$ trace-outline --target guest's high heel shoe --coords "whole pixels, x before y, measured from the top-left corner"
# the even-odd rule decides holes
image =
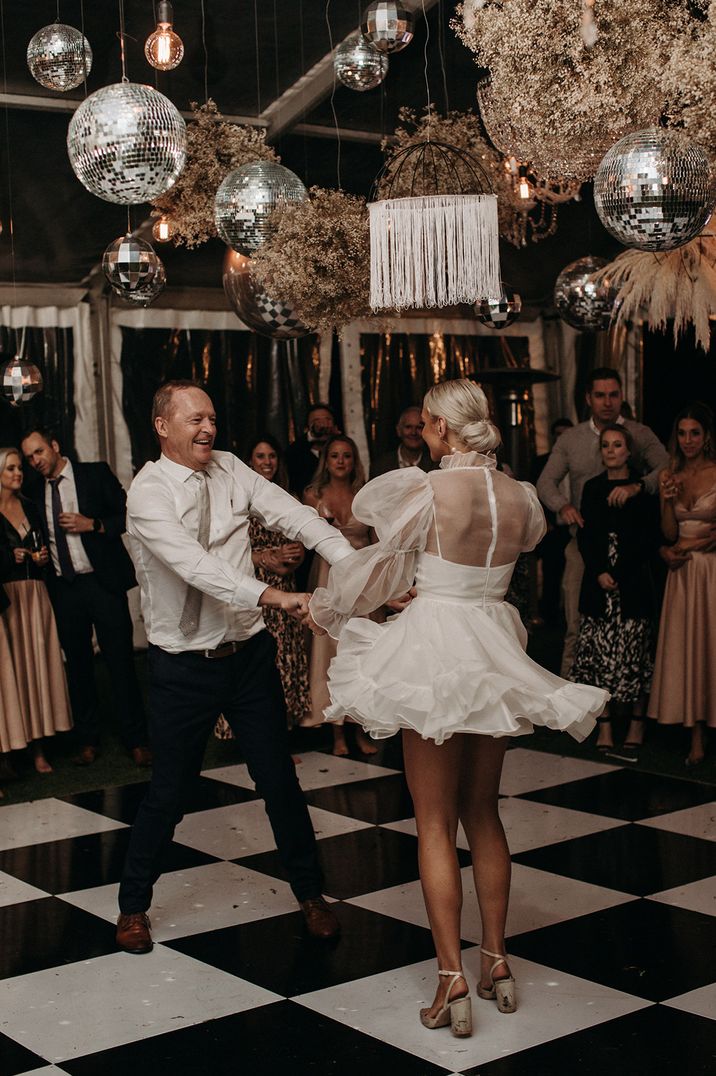
[[[459,978],[466,982],[463,972],[439,970],[439,976],[451,977],[446,994],[445,1004],[440,1008],[435,1016],[429,1016],[429,1009],[421,1009],[420,1014],[421,1023],[428,1029],[434,1029],[450,1025],[452,1034],[457,1037],[469,1037],[472,1033],[472,1023],[471,1000],[469,994],[451,1001],[449,1000],[451,991]]]
[[[508,968],[506,955],[491,952],[481,947],[480,952],[496,959],[490,970],[490,976],[492,984],[489,989],[483,988],[478,980],[477,991],[480,998],[488,1000],[496,1000],[498,1009],[501,1013],[514,1013],[517,1009],[514,977],[510,974],[504,978],[495,979],[494,972],[502,964]]]

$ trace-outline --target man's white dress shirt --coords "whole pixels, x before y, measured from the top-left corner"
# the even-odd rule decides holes
[[[268,529],[275,530],[314,549],[331,565],[354,552],[349,542],[310,507],[302,505],[278,486],[260,476],[231,453],[214,451],[206,469],[211,513],[210,541],[206,550],[198,543],[197,482],[190,481],[193,471],[162,456],[159,461],[147,463],[133,480],[127,499],[127,536],[140,588],[142,612],[149,642],[169,652],[213,649],[223,642],[244,640],[264,629],[263,615],[257,603],[267,585],[256,579],[249,540],[249,517],[256,517]],[[178,630],[189,585],[204,592],[197,631],[189,639]]]
[[[79,513],[78,498],[72,465],[70,460],[66,458],[64,466],[59,475],[58,487],[63,512]],[[81,534],[64,531],[72,564],[76,574],[87,574],[92,572],[93,568],[84,548]],[[54,521],[52,511],[52,489],[49,481],[45,481],[45,505],[47,525],[49,534],[49,551],[55,571],[58,576],[62,574],[60,568],[55,537]]]

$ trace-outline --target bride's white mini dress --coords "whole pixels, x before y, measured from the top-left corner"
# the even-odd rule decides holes
[[[535,725],[565,731],[580,741],[590,733],[609,696],[599,688],[567,682],[533,662],[524,651],[528,637],[515,608],[504,601],[518,553],[534,548],[545,532],[544,516],[533,487],[495,471],[494,459],[473,452],[444,457],[439,471],[426,474],[416,467],[390,472],[366,484],[353,501],[353,515],[376,530],[379,542],[348,557],[332,568],[327,586],[315,592],[310,604],[314,619],[338,639],[338,651],[329,668],[330,705],[325,712],[326,721],[355,720],[375,739],[390,737],[404,727],[440,744],[456,733],[517,736],[532,732]],[[379,625],[365,616],[389,599],[404,595],[414,582],[418,595],[404,611]]]

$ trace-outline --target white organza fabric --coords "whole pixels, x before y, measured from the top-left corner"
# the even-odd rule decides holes
[[[536,725],[567,731],[578,741],[587,737],[609,696],[602,690],[565,681],[534,663],[525,653],[527,635],[515,609],[503,600],[519,553],[533,549],[546,531],[544,515],[533,487],[496,471],[494,459],[471,451],[443,458],[440,470],[426,474],[416,467],[390,472],[366,484],[353,501],[353,515],[375,529],[379,542],[344,559],[331,569],[327,586],[314,592],[310,605],[314,620],[338,640],[338,652],[329,669],[330,704],[324,715],[329,722],[351,717],[376,739],[388,737],[407,727],[440,744],[456,732],[514,736],[531,732]],[[403,612],[380,625],[364,618],[385,602],[404,595],[415,582],[418,596]]]

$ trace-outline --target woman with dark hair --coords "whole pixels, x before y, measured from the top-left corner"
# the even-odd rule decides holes
[[[297,724],[309,709],[307,657],[302,626],[279,609],[264,608],[264,620],[277,645],[276,661],[281,677],[290,725]],[[249,532],[253,563],[257,578],[271,587],[288,592],[296,590],[294,575],[304,558],[305,551],[301,543],[287,540],[282,534],[269,530],[253,517],[249,521]],[[271,435],[263,434],[250,443],[245,459],[249,466],[268,481],[277,483],[285,490],[289,486],[282,448]],[[217,723],[215,733],[220,740],[234,738],[223,716]]]
[[[681,724],[690,729],[690,749],[684,764],[691,767],[703,761],[705,751],[703,726],[716,727],[716,662],[713,649],[716,636],[716,441],[713,413],[707,405],[698,402],[685,407],[676,418],[669,446],[671,464],[660,475],[661,528],[668,545],[660,550],[669,570],[662,609],[652,692],[647,713],[661,724]]]
[[[356,550],[372,544],[371,530],[352,515],[352,506],[355,495],[366,483],[365,473],[355,441],[344,435],[333,435],[322,448],[314,478],[304,492],[304,503],[313,507],[331,524],[338,528]],[[309,678],[311,707],[303,723],[309,726],[323,723],[323,713],[330,703],[327,682],[328,668],[336,652],[335,642],[327,634],[311,640]],[[326,584],[330,565],[317,555],[314,560],[308,586],[309,592]],[[344,757],[349,751],[342,723],[335,723],[333,727],[333,754]],[[375,754],[376,749],[362,729],[356,727],[356,743],[362,754]]]
[[[620,506],[613,503],[612,493],[616,488],[638,481],[638,476],[630,465],[633,442],[629,432],[623,424],[609,424],[600,432],[600,447],[605,472],[587,481],[583,490],[581,508],[584,525],[578,532],[578,545],[585,567],[580,596],[579,610],[582,616],[570,678],[573,682],[589,684],[607,690],[611,697],[610,707],[621,703],[633,717],[624,746],[626,757],[635,759],[643,738],[644,715],[653,666],[651,651],[652,619],[654,612],[653,587],[649,566],[649,555],[659,544],[658,507],[654,497],[642,491]],[[607,751],[613,747],[611,713],[599,717],[598,750]]]

